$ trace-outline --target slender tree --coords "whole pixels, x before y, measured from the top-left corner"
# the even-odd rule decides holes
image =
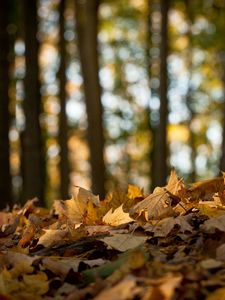
[[[9,96],[8,92],[9,86],[9,63],[8,59],[9,49],[9,37],[7,31],[8,20],[9,12],[9,5],[8,1],[0,1],[0,199],[1,197],[0,205],[1,209],[11,202],[11,187],[10,164],[10,159],[9,136],[9,124],[10,120],[9,107]]]
[[[22,143],[23,151],[22,167],[23,171],[23,196],[24,200],[35,197],[39,198],[41,204],[43,204],[44,186],[43,166],[44,166],[41,132],[39,120],[41,107],[40,87],[39,80],[38,49],[39,47],[37,37],[37,12],[36,1],[23,0],[24,18],[25,55],[25,62],[26,72],[24,81],[25,91],[24,107],[25,121],[25,129],[23,133]]]
[[[222,70],[221,74],[221,78],[223,85],[223,113],[222,126],[223,130],[222,134],[221,153],[219,164],[219,170],[224,172],[225,170],[225,45],[225,40],[223,37],[222,43],[222,47],[220,47],[220,55]],[[223,5],[223,8],[219,8],[215,6],[214,9],[216,10],[216,14],[220,19],[219,18],[220,24],[220,37],[222,33],[223,34],[225,23],[225,10]]]
[[[61,196],[64,200],[68,198],[69,176],[68,153],[68,141],[67,134],[68,130],[67,126],[66,107],[66,92],[65,88],[66,82],[66,48],[64,34],[65,30],[64,25],[64,15],[66,0],[61,0],[59,6],[59,12],[60,20],[59,18],[60,34],[59,48],[60,56],[60,65],[58,74],[60,85],[60,90],[59,94],[60,100],[60,108],[61,108],[59,116],[59,134],[60,156],[60,178],[61,176],[60,185],[60,190]]]
[[[196,139],[195,134],[192,129],[192,122],[195,116],[195,112],[193,108],[193,98],[192,94],[193,92],[191,82],[193,70],[193,48],[192,41],[193,39],[191,29],[193,22],[193,16],[191,8],[191,1],[189,0],[185,0],[185,4],[187,20],[188,24],[187,36],[188,40],[188,46],[186,59],[187,67],[189,71],[189,75],[188,82],[186,97],[186,104],[190,114],[188,123],[189,131],[189,144],[191,152],[191,157],[190,161],[191,163],[191,167],[190,180],[195,183],[196,177],[196,162],[195,164],[197,154],[196,151]]]
[[[92,186],[93,192],[99,194],[102,199],[105,193],[104,183],[105,179],[105,168],[103,155],[104,147],[104,143],[102,119],[101,89],[100,87],[98,73],[99,69],[98,60],[97,40],[98,24],[98,7],[99,5],[98,0],[75,0],[76,22],[76,26],[78,41],[78,46],[79,50],[84,83],[84,91],[85,95],[88,124],[88,139],[90,151],[90,160],[92,172]]]
[[[159,89],[160,103],[160,108],[159,112],[160,116],[160,119],[158,127],[156,131],[156,135],[155,140],[153,169],[154,179],[154,184],[157,186],[161,186],[165,185],[167,177],[168,168],[167,163],[167,158],[168,153],[167,148],[167,133],[168,111],[168,74],[167,67],[168,45],[168,20],[169,0],[167,1],[161,0],[161,33],[160,56],[160,85]]]

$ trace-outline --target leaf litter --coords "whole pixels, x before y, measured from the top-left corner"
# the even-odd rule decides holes
[[[86,299],[102,300],[106,299],[127,300],[186,300],[202,299],[211,300],[224,299],[225,291],[225,200],[224,173],[219,177],[185,186],[184,180],[178,178],[176,171],[172,170],[166,187],[158,187],[148,196],[138,187],[129,184],[127,191],[116,191],[109,193],[105,200],[100,201],[99,197],[80,187],[74,187],[72,199],[54,202],[51,209],[44,209],[37,206],[37,199],[30,200],[22,207],[14,206],[11,211],[7,210],[0,212],[0,299],[8,300],[13,299],[79,300]]]

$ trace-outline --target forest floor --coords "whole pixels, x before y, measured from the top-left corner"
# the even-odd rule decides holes
[[[225,193],[224,176],[186,186],[173,169],[166,187],[157,187],[152,194],[146,196],[138,187],[130,185],[127,192],[115,191],[109,194],[103,202],[98,197],[80,187],[74,187],[73,198],[65,201],[56,200],[50,210],[38,207],[35,199],[29,201],[21,208],[15,207],[10,211],[0,211],[0,300],[21,299],[42,299],[71,300],[75,299],[116,300],[190,300],[194,299],[225,300]]]

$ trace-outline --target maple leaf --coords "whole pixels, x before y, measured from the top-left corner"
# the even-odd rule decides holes
[[[171,205],[171,199],[169,195],[165,189],[163,188],[156,188],[153,193],[137,204],[130,210],[130,216],[134,218],[138,218],[142,214],[144,213],[146,221],[147,220],[157,220],[166,217],[175,215]]]
[[[64,213],[69,220],[73,223],[77,225],[76,227],[79,227],[82,223],[83,222],[87,212],[88,208],[88,202],[92,202],[92,204],[99,206],[100,202],[99,197],[94,195],[89,191],[77,186],[74,189],[73,198],[69,200],[65,200],[64,203],[65,208]]]
[[[119,226],[119,225],[128,223],[134,220],[131,217],[130,219],[129,213],[124,212],[123,209],[123,205],[122,203],[119,207],[114,210],[114,213],[111,208],[102,219],[104,223],[113,226]]]
[[[175,196],[179,196],[179,192],[183,189],[184,189],[184,182],[182,178],[180,180],[178,177],[174,168],[171,171],[169,179],[167,184],[165,188],[166,188],[166,190]]]

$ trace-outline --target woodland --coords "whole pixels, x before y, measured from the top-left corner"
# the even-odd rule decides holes
[[[26,299],[67,300],[77,299],[116,300],[225,300],[225,34],[225,0],[28,0],[0,0],[0,292],[0,300]]]

